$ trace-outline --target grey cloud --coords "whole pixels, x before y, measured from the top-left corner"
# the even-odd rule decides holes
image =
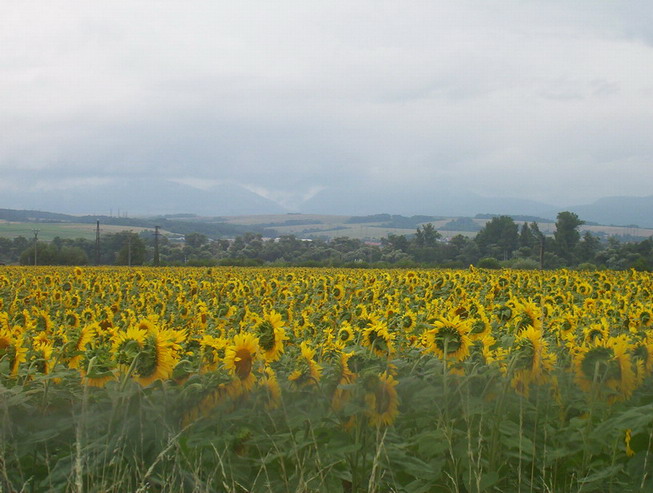
[[[242,184],[285,203],[298,203],[317,189],[331,190],[355,182],[387,192],[392,186],[425,191],[442,185],[480,194],[562,201],[579,193],[573,180],[581,180],[588,199],[600,196],[612,185],[615,193],[646,193],[652,176],[653,147],[647,134],[653,116],[652,28],[648,3],[544,2],[381,2],[284,3],[273,6],[251,3],[198,2],[193,9],[183,2],[114,2],[102,4],[74,3],[66,7],[40,2],[0,6],[0,75],[0,171],[17,183],[34,182],[34,178],[64,181],[119,177],[212,180]]]

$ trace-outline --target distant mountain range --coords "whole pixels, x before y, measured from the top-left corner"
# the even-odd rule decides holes
[[[126,179],[62,190],[26,190],[14,191],[0,190],[0,208],[54,211],[67,214],[135,215],[157,215],[183,213],[188,213],[206,216],[220,216],[286,213],[285,209],[278,204],[240,186],[220,185],[204,190],[170,181],[158,179],[147,180],[143,179],[127,180]]]
[[[591,204],[571,206],[565,209],[574,212],[582,219],[588,221],[592,221],[606,225],[617,225],[621,226],[636,225],[643,227],[653,227],[653,195],[642,197],[607,197],[599,199]]]
[[[525,199],[485,197],[473,193],[448,190],[366,189],[364,185],[354,184],[326,188],[298,205],[295,210],[290,211],[276,202],[251,191],[242,186],[223,184],[205,190],[162,179],[143,180],[125,179],[64,190],[14,190],[0,189],[0,208],[37,210],[79,215],[114,215],[145,216],[188,213],[206,217],[275,214],[293,212],[358,216],[383,213],[408,216],[421,215],[454,217],[459,216],[473,217],[477,214],[502,214],[534,216],[555,220],[558,212],[567,210],[577,213],[581,219],[605,225],[635,225],[653,228],[653,195],[645,197],[606,197],[589,204],[559,206]]]

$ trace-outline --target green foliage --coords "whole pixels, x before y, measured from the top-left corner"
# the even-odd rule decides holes
[[[111,382],[103,389],[82,387],[75,372],[63,369],[19,383],[4,379],[0,385],[0,484],[5,490],[66,491],[325,491],[333,492],[394,491],[618,491],[629,492],[648,491],[653,485],[649,467],[653,454],[653,388],[649,384],[634,401],[609,406],[601,402],[587,403],[564,374],[559,374],[560,390],[564,395],[564,407],[552,398],[549,386],[534,387],[528,397],[521,397],[499,385],[498,369],[472,369],[472,359],[464,377],[443,372],[443,361],[415,353],[413,358],[391,361],[400,377],[398,389],[401,413],[391,427],[372,427],[365,421],[362,404],[353,399],[337,413],[326,399],[315,399],[314,392],[284,386],[284,406],[267,410],[262,391],[225,400],[206,410],[202,417],[187,422],[184,417],[228,377],[222,373],[195,375],[184,385],[160,382],[144,389],[129,380]],[[332,392],[337,383],[327,375],[320,385],[324,395]],[[632,457],[625,453],[626,429],[631,430]],[[341,386],[354,394],[363,390],[362,384]]]
[[[574,250],[580,239],[580,234],[578,231],[578,227],[584,224],[584,221],[580,220],[577,214],[565,210],[557,215],[556,229],[554,236],[556,246],[558,254],[569,263],[574,260]]]
[[[35,245],[33,244],[22,252],[20,258],[21,265],[34,265],[35,259],[35,249],[36,251],[36,261],[37,265],[86,265],[88,262],[88,257],[85,251],[79,247],[66,245],[58,245],[54,241],[51,243],[39,242]]]
[[[519,237],[518,232],[518,227],[510,216],[498,216],[489,221],[477,235],[476,240],[482,254],[503,258],[504,260],[511,257],[513,250],[517,249]]]
[[[478,268],[493,269],[497,269],[501,268],[501,264],[500,263],[496,258],[490,257],[483,257],[485,258],[481,258],[478,262]]]
[[[523,222],[520,228],[510,216],[493,216],[475,237],[458,235],[445,240],[432,223],[419,224],[414,235],[390,234],[378,244],[347,237],[302,239],[290,234],[268,239],[262,232],[274,233],[253,225],[251,231],[243,232],[244,225],[227,232],[236,234],[232,240],[211,238],[204,228],[192,228],[196,223],[180,218],[166,226],[174,226],[178,222],[184,223],[185,240],[161,236],[159,243],[160,265],[186,265],[199,266],[222,265],[292,265],[314,267],[329,266],[413,268],[418,266],[465,267],[477,264],[482,257],[498,259],[504,267],[513,267],[512,259],[521,259],[520,268],[533,269],[535,261],[539,266],[542,252],[544,269],[572,267],[589,262],[600,268],[646,271],[653,270],[653,239],[626,243],[615,237],[606,239],[586,230],[581,237],[578,228],[583,222],[572,212],[560,212],[554,237],[546,237],[535,222]],[[153,233],[146,231],[139,234],[124,231],[117,233],[101,233],[99,263],[103,265],[146,265],[152,263],[154,244]],[[96,262],[96,241],[55,237],[51,242],[39,242],[36,259],[40,265],[82,265]],[[0,263],[32,265],[34,260],[34,245],[29,239],[20,236],[11,240],[0,237]],[[460,218],[445,225],[441,229],[473,229],[479,227],[469,218]],[[377,215],[363,218],[352,218],[350,222],[398,220],[403,216]],[[409,222],[438,219],[434,216],[413,216]],[[128,218],[112,218],[116,221],[139,222]],[[171,218],[161,218],[162,225]],[[300,220],[287,220],[293,224]]]

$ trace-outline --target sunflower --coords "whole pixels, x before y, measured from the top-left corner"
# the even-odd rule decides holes
[[[269,367],[265,369],[264,374],[259,382],[259,386],[264,390],[265,400],[265,408],[269,410],[276,409],[281,406],[281,389],[274,371]]]
[[[115,379],[115,363],[112,357],[112,353],[108,345],[102,345],[90,348],[83,354],[82,361],[78,369],[82,377],[82,384],[95,387],[104,387],[110,381]]]
[[[406,332],[411,332],[414,328],[417,320],[417,316],[412,310],[408,309],[399,315],[399,324],[402,330]]]
[[[606,318],[601,318],[600,322],[590,324],[589,326],[582,329],[582,336],[584,344],[592,344],[599,340],[606,340],[609,336],[609,324]]]
[[[94,310],[90,308],[86,308],[82,311],[81,318],[82,320],[89,323],[94,321],[96,316],[96,314]]]
[[[209,334],[204,334],[202,338],[199,341],[201,352],[201,357],[202,365],[200,371],[202,373],[213,371],[217,368],[219,361],[223,359],[226,353],[227,341],[221,337],[216,337]]]
[[[233,343],[226,349],[224,361],[225,368],[229,370],[239,381],[245,390],[251,390],[256,380],[252,371],[254,363],[259,353],[259,345],[258,340],[253,334],[245,333],[241,333],[234,336]]]
[[[296,369],[288,376],[288,380],[293,384],[293,387],[297,389],[305,386],[316,385],[321,379],[322,366],[317,363],[314,359],[315,355],[315,350],[311,348],[306,341],[301,341],[300,348],[301,353],[296,362]]]
[[[384,357],[390,356],[394,351],[393,341],[396,336],[392,333],[388,332],[387,326],[383,322],[376,321],[363,330],[362,339],[362,345],[371,349],[377,356]]]
[[[516,332],[519,333],[529,327],[533,327],[537,330],[541,330],[542,326],[542,312],[538,306],[534,303],[529,301],[524,301],[516,304],[512,319],[512,323]]]
[[[66,310],[66,312],[64,318],[66,324],[70,327],[75,328],[79,327],[80,323],[80,318],[78,314],[74,311],[70,310]]]
[[[469,334],[470,321],[463,321],[457,316],[452,317],[444,317],[438,320],[434,324],[434,329],[427,331],[424,335],[424,341],[429,351],[437,355],[438,357],[460,361],[464,360],[469,354],[470,342]]]
[[[342,322],[341,326],[337,334],[337,342],[344,345],[350,342],[354,339],[354,334],[353,329],[349,323],[345,321],[346,322]]]
[[[49,374],[52,370],[55,362],[53,358],[53,346],[51,343],[43,342],[38,342],[33,345],[32,361],[38,371],[45,375]]]
[[[641,328],[646,328],[650,325],[653,318],[653,310],[646,308],[641,308],[636,315],[638,321]]]
[[[331,289],[331,296],[336,300],[340,301],[344,297],[345,291],[342,285],[340,284],[335,284]]]
[[[134,370],[134,375],[137,382],[143,387],[148,386],[157,380],[164,380],[170,378],[175,364],[175,347],[177,344],[173,335],[170,330],[162,330],[156,327],[148,332],[140,349],[137,355]]]
[[[641,383],[645,378],[653,373],[653,336],[649,336],[647,339],[643,339],[635,343],[632,349],[632,356],[635,367],[638,382]]]
[[[470,326],[469,335],[470,339],[475,340],[484,338],[486,335],[490,334],[492,328],[491,323],[484,311],[485,310],[480,309],[474,316],[469,319],[469,328]]]
[[[117,332],[112,339],[112,353],[116,362],[126,370],[140,353],[145,344],[148,333],[148,331],[139,325],[130,326],[126,331]]]
[[[369,425],[378,427],[392,425],[398,414],[398,395],[396,389],[397,382],[392,375],[383,372],[373,384],[367,383],[366,385],[367,391],[365,395],[365,402],[366,406],[365,413],[368,419]]]
[[[616,401],[629,398],[636,386],[637,380],[628,351],[630,347],[624,338],[596,339],[592,345],[586,344],[577,349],[573,357],[575,377],[575,381],[583,391],[593,394],[598,397],[607,397],[608,402],[612,403]]]
[[[80,330],[74,345],[73,351],[76,353],[68,362],[68,368],[78,368],[82,358],[83,353],[86,349],[87,345],[91,344],[95,335],[96,328],[96,324],[89,324]]]
[[[47,312],[42,310],[38,310],[34,318],[35,328],[40,331],[47,333],[51,331],[53,327],[53,323],[51,317]]]
[[[528,327],[522,331],[515,341],[515,344],[511,351],[512,359],[512,367],[513,373],[511,384],[519,394],[527,396],[530,382],[540,384],[545,382],[553,369],[556,361],[556,356],[548,351],[548,342],[544,340],[540,331],[533,327]]]
[[[2,328],[4,329],[0,329],[0,361],[6,358],[9,364],[9,371],[11,376],[15,377],[18,372],[19,365],[27,360],[27,348],[23,347],[23,341],[22,336],[18,337],[14,336],[8,329]]]
[[[283,341],[287,340],[281,316],[282,315],[273,310],[264,316],[263,320],[258,323],[254,331],[258,337],[259,346],[261,350],[263,358],[268,362],[272,362],[278,360],[284,351]]]

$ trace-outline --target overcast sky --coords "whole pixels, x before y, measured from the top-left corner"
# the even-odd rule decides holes
[[[217,182],[238,183],[290,205],[322,189],[357,182],[376,188],[467,190],[487,196],[530,198],[558,204],[574,204],[608,195],[652,195],[653,175],[653,3],[646,1],[489,1],[187,1],[55,1],[2,0],[0,7],[0,190],[19,186],[68,187],[109,178],[158,176],[204,187]]]

